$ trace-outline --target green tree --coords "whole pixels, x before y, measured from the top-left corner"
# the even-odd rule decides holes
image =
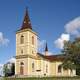
[[[3,68],[3,73],[6,78],[8,75],[9,70],[6,64],[5,64]]]
[[[12,63],[11,70],[11,75],[15,75],[15,63]]]
[[[64,55],[64,60],[62,65],[64,68],[75,69],[76,69],[76,74],[79,75],[80,75],[80,38],[77,38],[73,41],[66,42],[65,41],[64,46],[63,52],[65,56]]]
[[[3,68],[3,72],[5,77],[10,76],[11,76],[15,75],[15,64],[13,63],[9,63],[5,64]]]

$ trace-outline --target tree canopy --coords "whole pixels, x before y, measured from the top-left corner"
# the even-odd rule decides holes
[[[75,69],[77,70],[77,68],[79,73],[80,69],[80,38],[76,38],[75,40],[66,42],[64,43],[64,47],[62,51],[65,55],[64,58],[63,64],[62,65],[64,68]]]

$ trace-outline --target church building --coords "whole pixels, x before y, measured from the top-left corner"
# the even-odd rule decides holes
[[[45,53],[44,55],[40,53],[37,51],[38,43],[38,35],[32,28],[32,27],[28,13],[28,10],[26,10],[26,11],[23,22],[21,27],[16,33],[16,56],[15,71],[15,75],[24,76],[74,76],[76,75],[76,71],[74,70],[67,69],[63,69],[60,65],[61,65],[64,58],[65,57],[63,57],[60,55],[48,55],[48,51],[47,42],[46,44],[45,51],[44,49]]]

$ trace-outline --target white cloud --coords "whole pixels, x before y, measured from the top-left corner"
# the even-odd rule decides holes
[[[69,22],[65,25],[65,31],[69,34],[77,36],[75,37],[80,37],[80,31],[79,33],[80,29],[80,16],[76,18]]]
[[[0,67],[4,65],[2,64],[0,64]]]
[[[57,39],[54,43],[57,48],[63,49],[64,45],[64,41],[69,41],[70,37],[70,35],[68,34],[63,34],[65,33],[61,34],[60,38]]]
[[[8,45],[9,41],[10,40],[4,37],[2,32],[0,32],[0,45]]]
[[[61,34],[60,38],[59,38],[54,42],[56,46],[57,47],[61,49],[63,49],[64,44],[64,40],[69,41],[69,40],[72,34],[73,35],[76,37],[80,37],[80,16],[70,21],[64,26],[65,30],[65,32],[68,34]]]
[[[15,63],[16,59],[14,58],[12,58],[8,60],[8,62],[13,63]]]
[[[38,51],[41,51],[39,52],[43,51],[45,46],[46,40],[40,40],[42,41],[38,40]]]

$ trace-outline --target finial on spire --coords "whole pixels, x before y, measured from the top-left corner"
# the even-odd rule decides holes
[[[26,6],[26,11],[28,11],[28,6]]]
[[[28,7],[26,7],[26,11],[25,16],[23,22],[21,29],[21,30],[26,29],[32,29],[31,23],[29,18],[28,11]]]
[[[28,16],[28,7],[26,5],[25,13],[25,17],[27,13]]]

